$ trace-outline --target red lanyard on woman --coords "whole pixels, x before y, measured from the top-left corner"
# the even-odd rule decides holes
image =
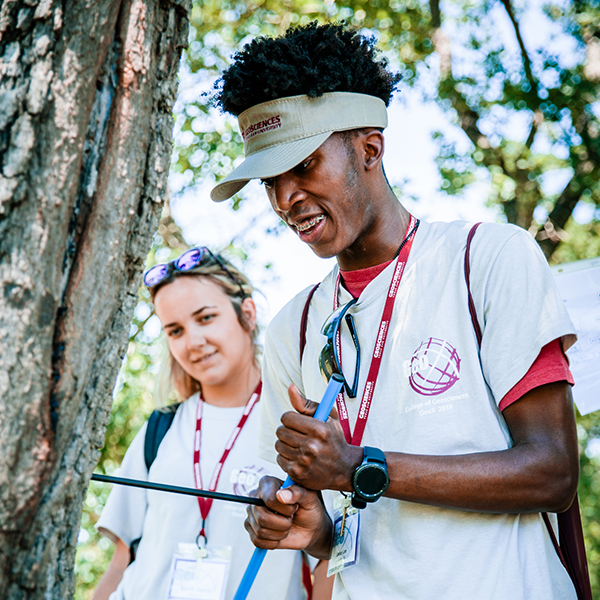
[[[366,424],[381,363],[393,310],[395,300],[413,242],[418,220],[411,216],[405,235],[404,241],[397,259],[393,276],[388,291],[382,315],[370,366],[360,406],[354,433],[351,433],[347,409],[343,393],[338,394],[337,405],[340,423],[342,427],[346,441],[350,444],[360,446]],[[338,273],[334,297],[334,311],[338,308],[339,303],[338,294],[340,277]],[[336,341],[338,355],[341,361],[341,344],[340,331],[338,330]]]
[[[239,422],[232,432],[225,446],[223,454],[221,458],[215,467],[209,486],[209,491],[215,491],[225,462],[229,454],[249,417],[252,410],[260,397],[262,382],[259,383],[245,407],[241,418]],[[202,489],[202,480],[200,464],[201,436],[202,417],[204,401],[200,395],[198,402],[196,425],[194,443],[194,449],[193,460],[195,484],[197,489]],[[212,505],[213,499],[197,497],[202,519],[201,529],[198,538],[201,536],[207,539],[205,530],[206,520],[211,509]]]

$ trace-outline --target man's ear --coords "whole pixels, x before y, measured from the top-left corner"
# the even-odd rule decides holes
[[[376,129],[367,130],[359,136],[364,164],[365,169],[371,171],[381,164],[385,148],[385,140],[382,132]]]

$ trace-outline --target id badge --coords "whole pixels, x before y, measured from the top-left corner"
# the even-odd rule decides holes
[[[224,600],[231,556],[231,548],[209,549],[207,552],[204,548],[200,549],[194,544],[179,544],[177,553],[173,556],[169,584],[166,600]]]
[[[360,521],[360,510],[352,507],[350,496],[346,496],[339,494],[334,501],[334,540],[327,575],[328,577],[337,573],[358,563],[359,559]]]

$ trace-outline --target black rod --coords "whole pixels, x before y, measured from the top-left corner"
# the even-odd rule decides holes
[[[168,492],[227,501],[260,506],[265,505],[262,499],[252,497],[200,490],[164,484],[98,474],[94,473],[91,479],[99,482],[116,484]]]

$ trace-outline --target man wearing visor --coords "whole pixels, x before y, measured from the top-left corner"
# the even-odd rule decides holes
[[[237,54],[219,84],[216,103],[239,119],[246,160],[212,190],[212,200],[223,201],[239,191],[250,179],[260,179],[275,213],[320,257],[337,257],[337,265],[310,296],[308,289],[296,296],[273,320],[266,337],[259,455],[279,463],[297,484],[283,491],[279,479],[264,478],[258,491],[268,508],[250,507],[246,527],[257,547],[303,549],[328,563],[335,580],[333,599],[572,600],[577,594],[550,538],[555,514],[570,507],[577,486],[578,464],[576,431],[570,389],[572,381],[563,351],[574,342],[574,331],[539,248],[528,233],[512,225],[422,222],[409,213],[393,194],[382,166],[387,106],[398,80],[377,57],[372,41],[341,25],[312,24],[276,38],[258,38]],[[333,370],[346,379],[335,414],[324,424],[311,415]]]

